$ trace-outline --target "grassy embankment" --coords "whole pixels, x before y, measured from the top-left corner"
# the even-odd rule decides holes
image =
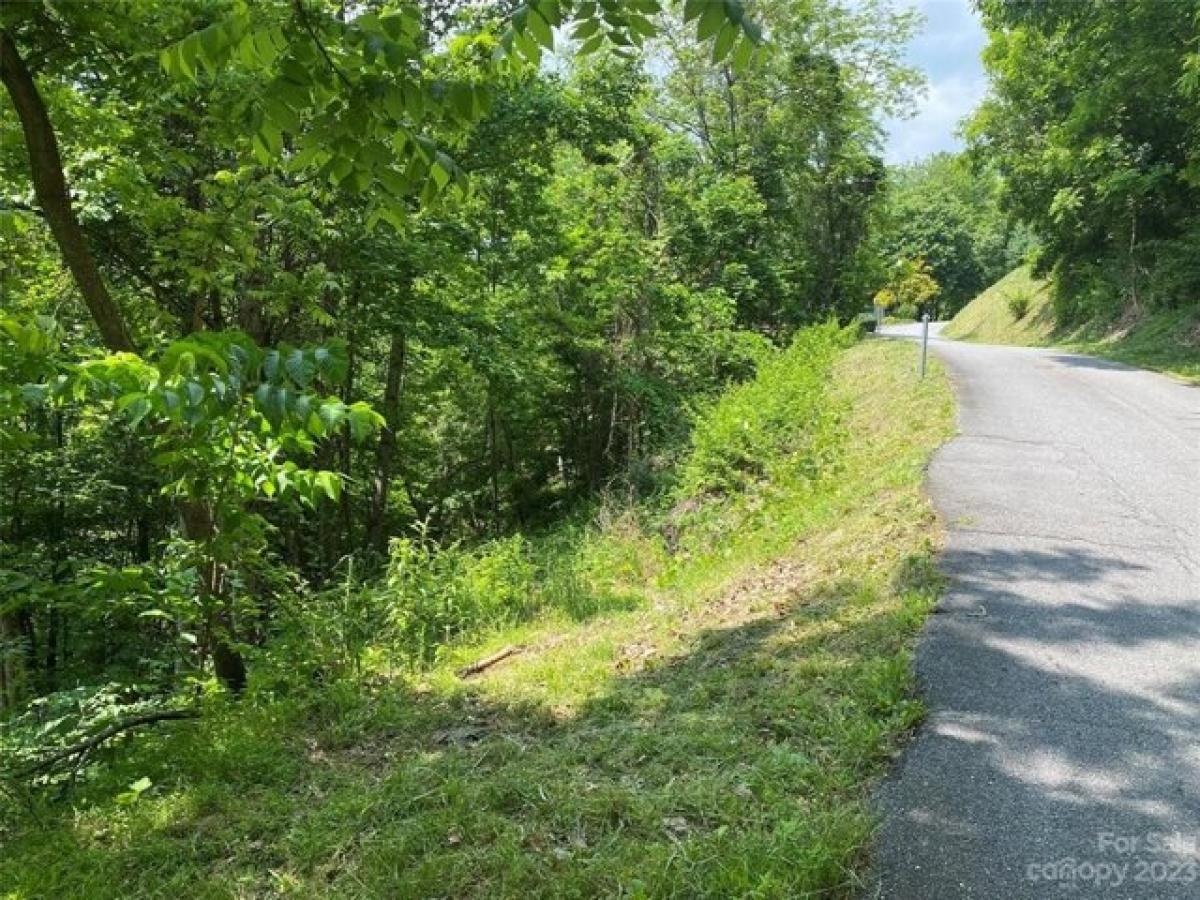
[[[981,294],[959,312],[942,333],[947,337],[984,343],[1058,347],[1105,357],[1133,365],[1165,372],[1193,381],[1200,381],[1200,307],[1154,313],[1130,325],[1095,323],[1075,328],[1063,328],[1056,323],[1048,283],[1032,277],[1025,266],[1013,271]]]
[[[32,822],[0,835],[0,896],[9,898],[553,896],[851,896],[855,891],[873,825],[869,792],[922,712],[913,692],[911,645],[940,588],[934,565],[938,527],[920,486],[927,457],[953,430],[952,398],[939,366],[923,384],[912,380],[914,347],[869,341],[839,354],[822,404],[842,409],[836,449],[823,448],[823,476],[806,471],[815,451],[791,422],[754,420],[764,430],[743,449],[765,455],[754,466],[705,472],[725,485],[708,500],[666,512],[614,514],[572,540],[593,562],[579,571],[620,601],[592,609],[587,618],[550,608],[532,620],[456,646],[430,666],[378,669],[367,681],[326,686],[318,697],[250,699],[124,745],[99,780]],[[731,397],[711,420],[712,451],[724,452],[731,429],[767,406],[761,385]],[[457,677],[456,668],[514,644],[523,650],[470,679]],[[134,800],[122,791],[142,776],[153,783]],[[783,445],[769,440],[779,427],[793,429]]]

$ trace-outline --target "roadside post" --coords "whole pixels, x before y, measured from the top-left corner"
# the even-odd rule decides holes
[[[928,343],[929,331],[929,315],[926,311],[922,316],[922,346],[920,362],[920,378],[923,380],[926,374]]]

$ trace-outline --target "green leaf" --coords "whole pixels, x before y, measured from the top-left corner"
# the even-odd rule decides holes
[[[455,166],[452,160],[445,154],[439,151],[430,172],[430,176],[436,184],[439,191],[445,188],[452,178]]]
[[[301,387],[307,387],[311,382],[317,370],[317,362],[314,355],[307,353],[301,348],[296,348],[287,353],[283,360],[287,372],[294,382]]]
[[[541,54],[541,47],[535,38],[531,37],[528,32],[518,32],[514,38],[514,48],[532,65],[536,65],[540,62]]]
[[[280,52],[281,47],[286,46],[286,40],[276,27],[272,27],[252,32],[244,42],[252,44],[260,65],[265,68],[272,65]]]
[[[281,373],[280,362],[281,364],[281,355],[279,350],[272,349],[265,352],[262,363],[263,375],[268,382],[272,382],[276,381]]]
[[[732,57],[732,64],[736,70],[742,70],[748,65],[756,48],[752,40],[747,37],[743,37],[737,44]]]
[[[184,386],[186,395],[189,403],[192,407],[197,407],[201,405],[205,397],[205,392],[203,386],[198,382],[194,380],[189,380]]]
[[[115,800],[118,805],[127,806],[131,805],[137,802],[142,794],[152,786],[152,782],[149,778],[143,777],[130,785],[128,790],[117,795]]]
[[[382,416],[363,401],[359,401],[349,406],[348,419],[352,438],[356,441],[361,441],[370,436],[385,425],[385,421]]]
[[[572,35],[574,39],[582,41],[596,34],[600,28],[600,21],[594,18],[578,22],[574,27]]]
[[[700,17],[697,29],[697,35],[700,40],[706,40],[716,35],[728,21],[724,4],[720,2],[708,3]]]
[[[647,17],[636,15],[630,15],[629,20],[630,28],[641,36],[646,38],[653,37],[657,34],[657,29],[654,24]]]
[[[276,127],[276,131],[293,132],[299,131],[300,123],[299,115],[286,104],[277,98],[268,96],[263,98],[262,104],[264,114]]]
[[[740,33],[738,27],[730,21],[721,30],[713,46],[712,57],[714,63],[718,63],[724,60],[728,55]]]
[[[341,478],[337,473],[325,470],[321,470],[316,473],[314,480],[316,487],[321,491],[331,500],[336,502],[339,498],[341,494],[342,486]]]
[[[327,432],[334,432],[345,419],[347,412],[347,406],[340,400],[330,400],[322,403],[317,410],[317,416]]]
[[[286,404],[287,394],[286,390],[278,385],[264,382],[255,390],[254,399],[256,406],[268,421],[276,425],[280,423],[286,414]]]
[[[393,41],[400,41],[406,34],[406,30],[405,17],[397,13],[391,13],[380,16],[379,22],[385,34]]]
[[[150,401],[144,393],[137,392],[120,397],[116,404],[116,408],[126,416],[131,426],[135,427],[141,423],[150,412],[152,408]]]
[[[597,34],[584,42],[577,51],[579,55],[586,56],[596,52],[605,42],[605,34]]]
[[[557,26],[562,24],[563,18],[563,11],[559,0],[539,0],[536,6],[538,13],[552,26]]]
[[[746,36],[756,45],[762,44],[763,40],[763,35],[761,25],[753,19],[747,17],[742,19],[741,24],[743,30]]]
[[[550,24],[537,9],[531,9],[527,22],[528,30],[541,45],[548,49],[553,49],[553,32]]]
[[[329,382],[340,383],[344,380],[348,372],[349,364],[349,358],[344,343],[332,340],[328,346],[317,347],[312,350],[312,357],[318,373]]]
[[[454,113],[460,120],[469,121],[473,119],[474,111],[474,96],[470,85],[459,82],[449,84],[447,91],[447,98]]]
[[[401,85],[404,98],[404,104],[408,114],[414,122],[420,122],[424,116],[426,106],[424,89],[422,85],[416,82],[406,81]]]

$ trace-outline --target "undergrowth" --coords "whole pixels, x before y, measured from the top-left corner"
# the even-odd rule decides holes
[[[937,593],[935,521],[920,488],[926,458],[952,430],[952,403],[939,367],[922,383],[912,381],[913,347],[872,341],[838,353],[833,333],[819,353],[800,344],[706,412],[676,492],[660,510],[612,504],[551,534],[439,551],[415,541],[398,546],[388,581],[329,593],[331,609],[366,610],[350,636],[323,633],[325,665],[264,674],[240,704],[208,698],[203,719],[151,730],[103,753],[103,767],[92,781],[29,817],[8,820],[0,839],[0,897],[493,897],[852,896],[873,826],[869,792],[922,711],[912,692],[911,644]],[[455,672],[506,647],[512,655],[470,679]],[[796,401],[803,428],[783,414]],[[816,380],[789,364],[826,372]]]

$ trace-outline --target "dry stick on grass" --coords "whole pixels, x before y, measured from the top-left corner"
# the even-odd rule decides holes
[[[117,735],[129,729],[160,721],[199,718],[200,712],[189,709],[164,710],[132,716],[105,727],[95,734],[75,744],[51,754],[24,770],[18,773],[18,777],[25,777],[50,770],[58,763],[80,755],[86,755],[99,746]]]
[[[475,675],[523,650],[523,646],[508,646],[493,654],[458,670],[456,674],[461,678],[465,678]]]

